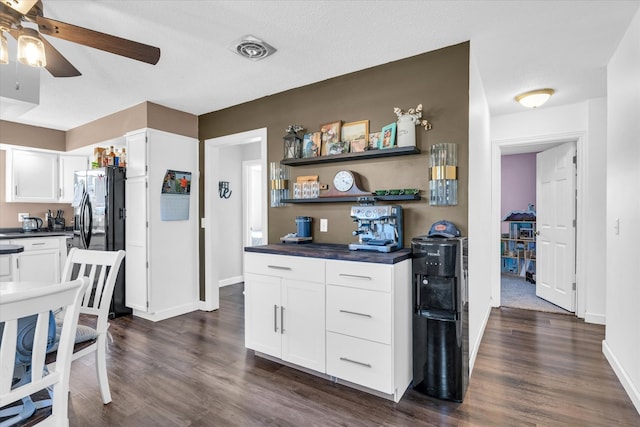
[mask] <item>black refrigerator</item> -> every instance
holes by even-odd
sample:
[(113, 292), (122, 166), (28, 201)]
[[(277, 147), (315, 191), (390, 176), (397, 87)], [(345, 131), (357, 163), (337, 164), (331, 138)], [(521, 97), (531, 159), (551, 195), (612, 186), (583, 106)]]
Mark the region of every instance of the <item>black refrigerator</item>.
[(462, 402), (467, 388), (469, 375), (468, 317), (467, 254), (467, 238), (432, 238), (422, 236), (412, 239), (413, 313), (413, 389), (436, 398)]
[[(74, 181), (74, 199), (72, 205), (74, 209), (74, 231), (73, 246), (83, 249), (115, 251), (125, 248), (125, 186), (126, 172), (125, 168), (111, 166), (102, 168), (75, 172)], [(129, 314), (133, 311), (125, 305), (125, 257), (118, 273), (110, 310), (111, 317), (115, 317)]]

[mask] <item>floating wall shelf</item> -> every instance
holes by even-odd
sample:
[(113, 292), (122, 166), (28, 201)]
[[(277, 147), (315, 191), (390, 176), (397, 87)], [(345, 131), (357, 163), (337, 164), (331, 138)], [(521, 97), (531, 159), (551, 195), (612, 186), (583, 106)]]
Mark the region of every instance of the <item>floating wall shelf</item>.
[(284, 165), (297, 166), (341, 162), (356, 160), (378, 158), (399, 156), (408, 155), (419, 154), (420, 150), (416, 147), (399, 147), (384, 149), (372, 150), (368, 150), (361, 152), (340, 154), (306, 158), (284, 159), (279, 162)]
[[(309, 199), (284, 199), (280, 201), (283, 203), (291, 204), (312, 203), (342, 202), (357, 203), (360, 196), (356, 196), (352, 197), (348, 196), (346, 197), (324, 197)], [(418, 194), (416, 195), (394, 195), (380, 196), (372, 195), (376, 202), (381, 201), (410, 201), (421, 200), (421, 196)]]

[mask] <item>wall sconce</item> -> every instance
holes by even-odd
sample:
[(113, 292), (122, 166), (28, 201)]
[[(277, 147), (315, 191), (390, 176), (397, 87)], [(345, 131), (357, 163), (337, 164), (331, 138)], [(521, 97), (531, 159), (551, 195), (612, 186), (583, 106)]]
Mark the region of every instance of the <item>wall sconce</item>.
[(289, 191), (288, 187), (290, 172), (288, 166), (275, 162), (270, 162), (270, 178), (271, 188), (270, 192), (271, 198), (270, 207), (282, 207), (286, 205), (281, 201), (289, 198)]
[(299, 137), (297, 133), (303, 129), (303, 127), (299, 125), (291, 125), (286, 129), (287, 135), (283, 136), (284, 144), (284, 159), (302, 158), (302, 138)]
[(554, 94), (554, 90), (547, 88), (548, 89), (543, 89), (526, 92), (516, 96), (514, 99), (522, 105), (529, 108), (536, 108), (542, 105)]
[(451, 143), (442, 143), (431, 146), (430, 153), (430, 167), (429, 173), (430, 177), (429, 190), (429, 204), (435, 206), (446, 206), (457, 205), (457, 144)]

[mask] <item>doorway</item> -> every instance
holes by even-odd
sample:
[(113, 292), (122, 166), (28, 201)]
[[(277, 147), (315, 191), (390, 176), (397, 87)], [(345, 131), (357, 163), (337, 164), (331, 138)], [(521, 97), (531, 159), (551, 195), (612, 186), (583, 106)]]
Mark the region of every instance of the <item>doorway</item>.
[[(539, 152), (569, 142), (575, 143), (577, 156), (576, 216), (577, 222), (575, 232), (575, 255), (576, 275), (575, 312), (578, 317), (584, 317), (585, 293), (580, 281), (581, 273), (584, 269), (582, 262), (581, 243), (585, 234), (584, 223), (581, 219), (585, 216), (580, 202), (581, 195), (584, 190), (582, 183), (584, 182), (584, 163), (582, 157), (584, 138), (582, 133), (566, 135), (501, 141), (493, 143), (492, 151), (493, 167), (492, 191), (494, 198), (492, 203), (493, 219), (494, 223), (492, 227), (496, 241), (494, 247), (500, 247), (500, 238), (502, 234), (501, 195), (502, 174), (501, 167), (501, 156), (506, 155)], [(499, 308), (502, 304), (501, 297), (501, 266), (500, 251), (495, 251), (495, 278), (492, 282), (492, 305)]]
[[(250, 131), (205, 140), (204, 215), (202, 225), (204, 229), (205, 271), (205, 310), (215, 310), (219, 308), (219, 287), (226, 285), (243, 281), (243, 255), (246, 239), (244, 231), (247, 206), (244, 195), (243, 162), (251, 161), (260, 166), (262, 176), (267, 169), (267, 129), (263, 128)], [(252, 188), (252, 194), (259, 199), (259, 219), (262, 235), (268, 235), (267, 185), (262, 185), (261, 189)], [(229, 198), (219, 197), (219, 182), (225, 182), (230, 193)]]
[(261, 193), (266, 184), (261, 161), (259, 158), (258, 160), (248, 160), (242, 162), (243, 174), (243, 238), (244, 246), (256, 246), (266, 243), (266, 237), (263, 231), (264, 227), (262, 214), (263, 208)]

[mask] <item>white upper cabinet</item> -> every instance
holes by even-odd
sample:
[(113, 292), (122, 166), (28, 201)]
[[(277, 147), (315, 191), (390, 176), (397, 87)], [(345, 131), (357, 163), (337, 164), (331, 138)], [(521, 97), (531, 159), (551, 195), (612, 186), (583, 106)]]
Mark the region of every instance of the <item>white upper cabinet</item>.
[(88, 161), (87, 156), (66, 155), (49, 152), (33, 150), (7, 149), (6, 154), (6, 202), (56, 203), (70, 203), (73, 197), (74, 171), (87, 169)]
[(35, 202), (39, 203), (50, 202), (57, 202), (59, 189), (58, 182), (58, 155), (46, 152), (19, 150), (8, 150), (6, 154), (7, 163), (6, 167), (7, 175), (6, 180), (7, 184), (6, 193), (7, 201), (22, 202)]
[(74, 173), (77, 171), (87, 170), (89, 166), (88, 163), (88, 157), (75, 155), (59, 155), (59, 183), (60, 185), (58, 194), (60, 203), (70, 203), (73, 201), (74, 193)]

